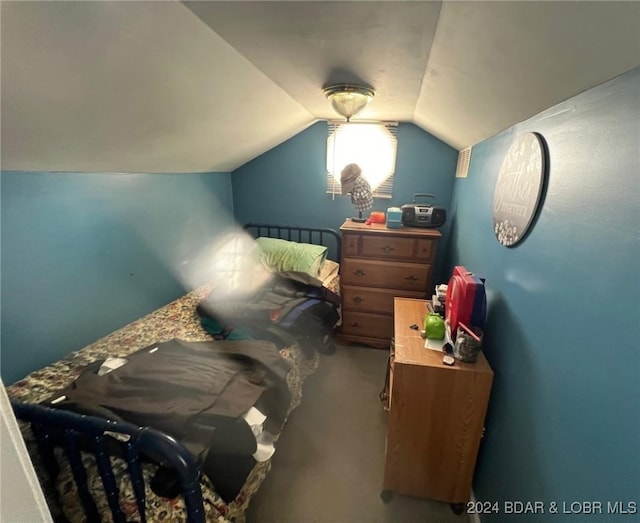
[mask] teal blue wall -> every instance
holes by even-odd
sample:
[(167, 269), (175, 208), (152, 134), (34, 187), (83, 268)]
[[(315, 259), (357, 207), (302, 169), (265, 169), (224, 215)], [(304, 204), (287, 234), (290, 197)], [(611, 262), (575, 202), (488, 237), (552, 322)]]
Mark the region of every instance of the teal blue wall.
[(1, 268), (1, 372), (4, 383), (8, 384), (41, 367), (156, 309), (181, 295), (195, 284), (188, 271), (199, 250), (232, 222), (231, 182), (229, 173), (187, 174), (111, 174), (8, 172), (1, 172), (1, 231), (2, 235)]
[[(592, 516), (561, 514), (557, 516), (483, 514), (482, 523), (501, 521), (638, 521), (638, 517), (606, 514), (608, 501), (640, 502), (640, 208), (640, 68), (558, 105), (473, 147), (469, 178), (456, 180), (452, 204), (453, 218), (447, 260), (449, 265), (460, 264), (485, 277), (489, 303), (484, 350), (496, 374), (475, 481), (476, 498), (491, 501), (543, 501), (547, 502), (602, 501), (604, 514)], [(542, 210), (528, 237), (516, 247), (506, 249), (497, 242), (492, 230), (493, 188), (504, 156), (514, 137), (523, 132), (539, 132), (547, 142), (550, 161), (548, 187)]]
[[(327, 122), (319, 122), (233, 172), (232, 180), (235, 216), (242, 223), (253, 221), (281, 224), (297, 224), (309, 226), (339, 228), (346, 218), (358, 215), (348, 196), (326, 194), (326, 156)], [(398, 143), (397, 160), (392, 200), (375, 198), (372, 210), (384, 211), (391, 206), (399, 206), (412, 201), (414, 193), (430, 193), (436, 195), (436, 203), (447, 208), (450, 202), (457, 161), (457, 151), (414, 125), (402, 123), (397, 128)], [(444, 245), (448, 232), (448, 222), (442, 229)]]

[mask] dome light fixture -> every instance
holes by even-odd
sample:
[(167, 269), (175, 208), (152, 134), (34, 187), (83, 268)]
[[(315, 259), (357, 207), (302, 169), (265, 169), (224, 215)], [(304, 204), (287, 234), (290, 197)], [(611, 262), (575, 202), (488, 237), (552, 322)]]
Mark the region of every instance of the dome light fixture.
[(367, 105), (375, 95), (375, 91), (368, 87), (350, 84), (341, 83), (330, 85), (324, 88), (323, 92), (330, 101), (335, 111), (346, 118), (347, 122)]

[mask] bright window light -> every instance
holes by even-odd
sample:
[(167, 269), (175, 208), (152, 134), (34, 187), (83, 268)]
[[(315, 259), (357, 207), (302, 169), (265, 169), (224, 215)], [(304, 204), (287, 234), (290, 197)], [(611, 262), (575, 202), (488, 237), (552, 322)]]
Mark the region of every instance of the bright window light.
[(340, 191), (340, 173), (347, 164), (354, 163), (358, 164), (362, 170), (362, 174), (370, 184), (375, 197), (391, 197), (393, 175), (395, 171), (397, 142), (395, 134), (388, 125), (376, 123), (344, 123), (342, 124), (330, 124), (327, 145), (328, 192), (334, 193)]

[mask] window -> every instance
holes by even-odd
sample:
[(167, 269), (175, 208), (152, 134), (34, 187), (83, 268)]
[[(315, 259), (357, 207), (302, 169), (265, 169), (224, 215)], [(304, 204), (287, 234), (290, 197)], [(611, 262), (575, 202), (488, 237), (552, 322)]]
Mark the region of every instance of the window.
[(391, 198), (396, 161), (397, 140), (396, 135), (397, 125), (388, 123), (357, 123), (329, 122), (327, 145), (327, 192), (332, 194), (341, 193), (340, 174), (345, 166), (350, 163), (357, 163), (362, 169), (362, 174), (371, 185), (374, 197)]

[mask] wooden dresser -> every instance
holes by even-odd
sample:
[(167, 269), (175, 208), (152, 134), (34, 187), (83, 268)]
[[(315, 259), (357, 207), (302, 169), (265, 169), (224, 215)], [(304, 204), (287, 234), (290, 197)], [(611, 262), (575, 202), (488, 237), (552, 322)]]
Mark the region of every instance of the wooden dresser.
[(368, 225), (347, 220), (340, 229), (342, 238), (341, 280), (342, 314), (341, 341), (356, 342), (380, 348), (388, 348), (393, 332), (393, 301), (396, 296), (404, 297), (427, 298), (433, 294), (432, 275), (437, 243), (441, 236), (438, 230), (404, 227), (397, 229), (389, 229), (383, 224)]
[(452, 367), (442, 363), (442, 352), (424, 348), (424, 341), (419, 332), (409, 327), (414, 324), (420, 325), (427, 310), (425, 300), (396, 298), (394, 310), (394, 342), (390, 359), (387, 394), (389, 411), (383, 493), (383, 500), (388, 500), (393, 493), (423, 497), (451, 503), (455, 512), (460, 513), (470, 496), (473, 475), (493, 379), (493, 372), (482, 352), (475, 363), (466, 363), (456, 360)]

